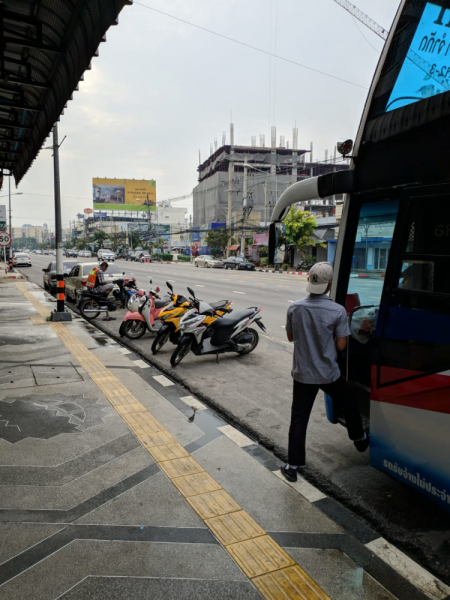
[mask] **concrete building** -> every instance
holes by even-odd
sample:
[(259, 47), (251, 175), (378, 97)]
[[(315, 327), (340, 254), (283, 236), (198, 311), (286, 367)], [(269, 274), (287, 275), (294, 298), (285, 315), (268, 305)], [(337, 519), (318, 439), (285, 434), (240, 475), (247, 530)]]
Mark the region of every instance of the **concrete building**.
[(35, 238), (38, 244), (44, 242), (45, 232), (43, 226), (34, 226), (26, 224), (21, 227), (12, 227), (12, 235), (13, 239), (18, 239), (27, 238), (25, 239)]
[[(228, 206), (231, 194), (231, 213), (239, 216), (229, 223), (233, 231), (241, 228), (244, 201), (251, 208), (252, 220), (264, 228), (269, 223), (272, 210), (278, 198), (287, 187), (300, 180), (334, 171), (347, 170), (349, 166), (347, 161), (336, 162), (336, 160), (306, 161), (306, 155), (312, 150), (298, 149), (298, 130), (293, 130), (293, 149), (286, 145), (275, 146), (274, 135), (271, 147), (224, 145), (211, 154), (211, 156), (198, 167), (198, 183), (193, 192), (193, 225), (200, 227), (210, 223), (229, 222)], [(334, 216), (336, 197), (318, 199), (303, 206), (303, 210), (310, 210), (319, 217), (329, 217)], [(284, 137), (280, 141), (284, 143)]]

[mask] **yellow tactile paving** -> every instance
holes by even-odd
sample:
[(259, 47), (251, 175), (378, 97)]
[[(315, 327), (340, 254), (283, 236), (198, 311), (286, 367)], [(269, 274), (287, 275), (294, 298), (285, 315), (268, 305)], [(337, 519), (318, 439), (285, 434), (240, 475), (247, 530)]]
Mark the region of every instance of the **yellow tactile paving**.
[(252, 578), (278, 570), (295, 564), (291, 557), (271, 538), (267, 535), (259, 537), (227, 546), (227, 550), (248, 577)]
[(43, 305), (21, 284), (16, 285), (41, 316), (30, 318), (36, 324), (48, 324), (101, 390), (118, 413), (135, 434), (160, 467), (222, 544), (229, 554), (255, 584), (262, 596), (268, 600), (331, 600), (320, 588), (290, 557), (221, 487), (186, 451), (109, 370), (61, 323), (43, 322), (50, 310)]
[(205, 521), (214, 517), (223, 515), (241, 510), (241, 507), (233, 500), (229, 494), (222, 489), (219, 490), (199, 495), (188, 497), (187, 500), (192, 507), (199, 515)]
[(163, 445), (161, 446), (147, 447), (147, 449), (157, 463), (161, 462), (189, 456), (188, 452), (178, 443), (172, 443), (174, 444)]
[(190, 457), (166, 461), (159, 463), (160, 468), (165, 472), (169, 479), (172, 479), (196, 473), (202, 472), (203, 468), (193, 459), (189, 456)]
[(268, 574), (254, 578), (253, 582), (263, 597), (269, 600), (289, 600), (293, 599), (304, 600), (330, 600), (329, 596), (298, 566), (296, 565)]
[(196, 474), (177, 478), (172, 480), (174, 484), (179, 490), (184, 497), (189, 497), (222, 489), (221, 487), (207, 472), (201, 472)]
[(224, 546), (262, 536), (266, 533), (245, 511), (240, 511), (213, 518), (207, 521), (208, 526)]
[(43, 325), (47, 325), (48, 323), (43, 317), (39, 316), (33, 316), (29, 318), (31, 319), (30, 320), (33, 324), (34, 325), (38, 326)]

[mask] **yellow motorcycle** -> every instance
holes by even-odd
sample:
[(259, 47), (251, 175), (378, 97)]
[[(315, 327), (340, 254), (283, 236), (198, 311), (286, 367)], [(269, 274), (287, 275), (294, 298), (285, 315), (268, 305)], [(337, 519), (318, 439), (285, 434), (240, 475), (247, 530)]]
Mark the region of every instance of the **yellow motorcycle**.
[[(170, 295), (172, 302), (161, 311), (158, 318), (164, 323), (159, 330), (151, 348), (152, 354), (157, 354), (169, 340), (172, 344), (177, 345), (179, 340), (180, 334), (179, 323), (188, 310), (193, 308), (192, 300), (187, 299), (185, 296), (174, 293), (172, 285), (168, 282), (165, 282), (170, 291)], [(208, 318), (211, 323), (220, 316), (232, 312), (232, 301), (224, 300), (209, 304), (217, 311), (217, 315)]]

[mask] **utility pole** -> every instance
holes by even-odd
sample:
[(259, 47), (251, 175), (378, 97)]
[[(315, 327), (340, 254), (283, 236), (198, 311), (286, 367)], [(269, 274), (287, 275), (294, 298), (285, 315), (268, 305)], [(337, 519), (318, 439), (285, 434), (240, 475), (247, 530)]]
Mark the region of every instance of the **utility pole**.
[(264, 184), (264, 211), (264, 221), (265, 227), (267, 227), (268, 219), (268, 198), (267, 194), (268, 190), (267, 191), (268, 185), (267, 177), (266, 175), (266, 180)]
[[(230, 246), (232, 237), (231, 226), (232, 216), (231, 218), (232, 206), (232, 192), (233, 194), (232, 186), (233, 178), (234, 164), (230, 159), (229, 166), (229, 170), (228, 168), (229, 173), (228, 192), (228, 200), (227, 223), (227, 228), (229, 232), (229, 239), (228, 246)], [(229, 248), (227, 248), (227, 258), (229, 255)]]
[(150, 211), (151, 203), (149, 199), (147, 193), (147, 198), (145, 202), (143, 204), (147, 206), (148, 212), (148, 220), (149, 234), (150, 254), (151, 256), (153, 253), (153, 247), (152, 240), (153, 236), (152, 227), (151, 213)]
[(245, 249), (245, 232), (244, 230), (245, 226), (245, 222), (247, 194), (247, 180), (248, 170), (246, 166), (244, 166), (243, 190), (243, 217), (242, 228), (241, 245), (240, 254), (244, 257)]
[(59, 153), (58, 134), (57, 123), (53, 127), (53, 147), (54, 169), (54, 195), (55, 217), (55, 236), (56, 258), (57, 294), (57, 306), (56, 311), (51, 314), (51, 321), (72, 321), (71, 313), (65, 311), (65, 293), (64, 284), (63, 261), (62, 226), (61, 211), (60, 181), (59, 158)]

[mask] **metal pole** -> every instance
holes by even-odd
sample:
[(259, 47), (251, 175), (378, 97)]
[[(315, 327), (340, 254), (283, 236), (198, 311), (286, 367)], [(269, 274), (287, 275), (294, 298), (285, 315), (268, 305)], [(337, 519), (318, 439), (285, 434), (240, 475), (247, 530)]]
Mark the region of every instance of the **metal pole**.
[(57, 294), (57, 306), (56, 310), (52, 315), (52, 320), (57, 321), (71, 321), (71, 314), (65, 311), (64, 302), (65, 296), (63, 266), (63, 254), (62, 231), (61, 207), (60, 186), (59, 153), (58, 134), (57, 123), (53, 127), (53, 146), (54, 168), (54, 195), (55, 217), (55, 236), (56, 258)]
[(11, 237), (11, 247), (12, 245), (12, 235), (11, 216), (11, 186), (10, 184), (12, 175), (10, 172), (10, 175), (8, 179), (9, 183), (9, 233)]
[[(232, 181), (234, 168), (234, 164), (230, 159), (229, 166), (229, 171), (228, 194), (228, 200), (227, 223), (227, 228), (229, 232), (229, 241), (228, 246), (232, 245), (231, 244), (232, 233), (231, 232), (231, 223), (232, 217), (231, 219), (232, 205)], [(227, 247), (227, 258), (229, 255), (229, 250)]]
[[(242, 226), (241, 247), (240, 252), (242, 256), (244, 256), (245, 250), (245, 234), (244, 230), (245, 226), (245, 220), (246, 208), (247, 207), (243, 206), (243, 219)], [(244, 167), (243, 190), (243, 201), (247, 201), (247, 177), (248, 171), (247, 167)]]
[(265, 205), (264, 215), (264, 219), (265, 227), (267, 227), (268, 217), (268, 204), (267, 199), (268, 201), (267, 194), (267, 186), (268, 184), (267, 177), (266, 175), (266, 180), (264, 184), (264, 194), (265, 200), (264, 207)]

